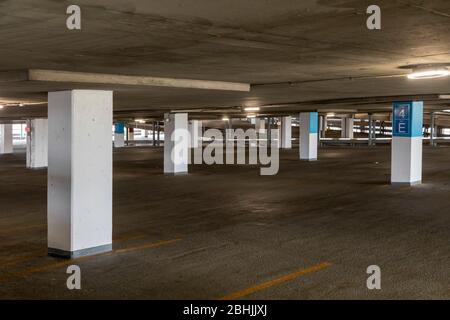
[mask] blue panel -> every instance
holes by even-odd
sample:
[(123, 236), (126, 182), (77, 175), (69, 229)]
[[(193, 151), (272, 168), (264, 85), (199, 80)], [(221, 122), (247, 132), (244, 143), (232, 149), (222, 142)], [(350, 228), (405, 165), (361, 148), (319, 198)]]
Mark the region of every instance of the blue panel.
[(123, 122), (119, 122), (115, 123), (115, 133), (120, 134), (124, 134), (124, 130), (125, 126)]
[(412, 111), (412, 119), (411, 136), (414, 137), (422, 137), (423, 135), (423, 102), (413, 102)]
[(318, 113), (316, 112), (311, 112), (309, 113), (310, 119), (309, 117), (310, 122), (309, 127), (309, 132), (315, 134), (313, 133), (318, 133)]
[(395, 102), (393, 105), (393, 136), (402, 137), (415, 137), (422, 136), (423, 118), (423, 102)]

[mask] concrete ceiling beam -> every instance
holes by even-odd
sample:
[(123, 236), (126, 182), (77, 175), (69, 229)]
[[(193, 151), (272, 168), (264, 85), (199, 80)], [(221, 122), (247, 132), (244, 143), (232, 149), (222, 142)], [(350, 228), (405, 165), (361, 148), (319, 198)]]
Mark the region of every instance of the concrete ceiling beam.
[(55, 70), (32, 69), (27, 70), (11, 71), (4, 71), (0, 72), (0, 82), (12, 82), (31, 81), (44, 82), (67, 83), (71, 83), (75, 84), (82, 83), (97, 85), (130, 86), (146, 86), (167, 87), (212, 90), (250, 92), (250, 84), (244, 83), (206, 80), (188, 79), (170, 78), (146, 76), (137, 76), (114, 74), (92, 73)]

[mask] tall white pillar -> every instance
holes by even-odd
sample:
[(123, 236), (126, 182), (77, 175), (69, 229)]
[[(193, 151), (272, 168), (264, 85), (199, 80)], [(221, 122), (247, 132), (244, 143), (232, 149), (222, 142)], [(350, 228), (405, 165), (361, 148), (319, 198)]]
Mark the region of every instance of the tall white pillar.
[(34, 119), (27, 121), (28, 133), (27, 131), (26, 152), (26, 167), (35, 169), (38, 168), (43, 168), (47, 167), (48, 163), (48, 119)]
[(349, 116), (351, 117), (345, 117), (341, 119), (341, 136), (342, 138), (346, 138), (353, 139), (354, 135), (354, 121), (353, 116)]
[(119, 148), (124, 147), (125, 143), (125, 126), (123, 122), (118, 122), (114, 124), (114, 147)]
[(164, 173), (169, 174), (183, 174), (188, 172), (188, 163), (189, 147), (190, 143), (188, 127), (188, 113), (178, 113), (174, 114), (165, 114), (164, 133)]
[(281, 138), (281, 145), (280, 143), (281, 148), (286, 149), (290, 149), (292, 146), (292, 120), (291, 116), (283, 116), (285, 117), (281, 117), (281, 129), (280, 127), (281, 134), (279, 138), (280, 140)]
[(318, 112), (305, 112), (300, 114), (300, 159), (305, 160), (312, 161), (317, 160), (318, 128)]
[(189, 131), (191, 139), (190, 140), (190, 147), (193, 148), (198, 148), (200, 144), (201, 146), (202, 130), (202, 121), (196, 120), (191, 120), (189, 124)]
[(0, 124), (0, 154), (8, 154), (13, 153), (13, 129), (12, 124)]
[(112, 91), (93, 90), (70, 90), (72, 91), (50, 92), (48, 96), (48, 134), (49, 140), (48, 175), (48, 246), (49, 254), (70, 258), (110, 251), (112, 247), (112, 150), (111, 135), (113, 103), (113, 96)]
[(422, 129), (423, 123), (423, 102), (413, 101), (415, 102), (396, 102), (393, 106), (393, 132), (392, 145), (391, 174), (391, 184), (402, 184), (411, 185), (420, 184), (422, 180), (422, 153), (423, 133)]

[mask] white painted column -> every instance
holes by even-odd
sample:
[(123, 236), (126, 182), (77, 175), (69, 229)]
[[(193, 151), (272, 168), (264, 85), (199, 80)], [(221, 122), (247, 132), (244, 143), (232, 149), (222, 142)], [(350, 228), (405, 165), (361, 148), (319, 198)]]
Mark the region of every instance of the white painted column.
[(318, 112), (305, 112), (300, 114), (300, 159), (305, 160), (312, 161), (317, 160), (318, 129)]
[(26, 152), (26, 167), (34, 169), (39, 168), (43, 168), (47, 167), (48, 161), (48, 119), (34, 119), (27, 121), (28, 133), (27, 131)]
[(65, 257), (76, 257), (110, 251), (112, 247), (112, 149), (111, 136), (113, 101), (112, 91), (94, 90), (70, 90), (72, 91), (50, 92), (48, 96), (48, 127), (49, 146), (48, 169), (48, 246), (49, 254)]
[(193, 148), (198, 148), (200, 144), (201, 146), (202, 130), (202, 121), (196, 120), (191, 120), (189, 124), (190, 142), (190, 147)]
[(354, 121), (353, 116), (349, 117), (345, 117), (341, 119), (341, 136), (342, 138), (346, 138), (353, 139), (354, 135)]
[(283, 116), (285, 117), (281, 117), (281, 122), (280, 129), (281, 133), (279, 139), (281, 139), (281, 145), (280, 143), (281, 148), (286, 149), (290, 149), (292, 146), (292, 120), (291, 116)]
[(188, 163), (189, 147), (190, 143), (188, 127), (188, 113), (178, 113), (174, 114), (165, 114), (164, 133), (164, 174), (184, 174), (188, 172)]
[(13, 153), (13, 129), (12, 124), (0, 124), (0, 154), (8, 154)]
[(422, 152), (423, 134), (422, 130), (423, 122), (423, 102), (396, 102), (393, 106), (393, 136), (392, 140), (391, 179), (391, 183), (395, 185), (400, 184), (413, 185), (420, 184), (422, 180)]
[(125, 143), (125, 127), (123, 122), (118, 122), (114, 124), (114, 147), (119, 148), (124, 147)]
[(266, 144), (267, 142), (266, 143), (267, 138), (265, 126), (266, 120), (263, 118), (256, 118), (255, 121), (255, 128), (258, 140), (260, 140), (259, 143)]

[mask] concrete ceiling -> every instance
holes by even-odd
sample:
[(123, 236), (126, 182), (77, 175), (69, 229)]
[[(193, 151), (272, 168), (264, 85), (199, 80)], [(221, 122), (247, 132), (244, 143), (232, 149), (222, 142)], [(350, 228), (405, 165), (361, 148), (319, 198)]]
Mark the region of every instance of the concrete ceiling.
[[(330, 0), (215, 0), (100, 0), (57, 1), (53, 0), (2, 0), (0, 4), (0, 71), (30, 69), (49, 69), (82, 72), (181, 78), (249, 83), (253, 85), (250, 92), (242, 92), (154, 87), (145, 87), (75, 84), (47, 82), (0, 82), (0, 103), (37, 103), (24, 107), (7, 107), (0, 111), (0, 119), (46, 115), (46, 91), (78, 88), (111, 88), (115, 90), (114, 109), (117, 117), (161, 116), (164, 111), (182, 109), (197, 109), (201, 113), (220, 117), (228, 111), (239, 114), (242, 106), (265, 106), (260, 112), (264, 114), (291, 113), (301, 110), (374, 111), (387, 110), (392, 99), (424, 98), (427, 108), (450, 109), (450, 100), (438, 98), (440, 94), (450, 94), (450, 78), (412, 81), (403, 76), (409, 72), (399, 66), (427, 63), (450, 63), (450, 1), (446, 0), (379, 0), (375, 2), (382, 8), (382, 30), (371, 31), (366, 28), (366, 8), (374, 1)], [(66, 26), (66, 7), (77, 3), (82, 9), (82, 31), (68, 30)]]

